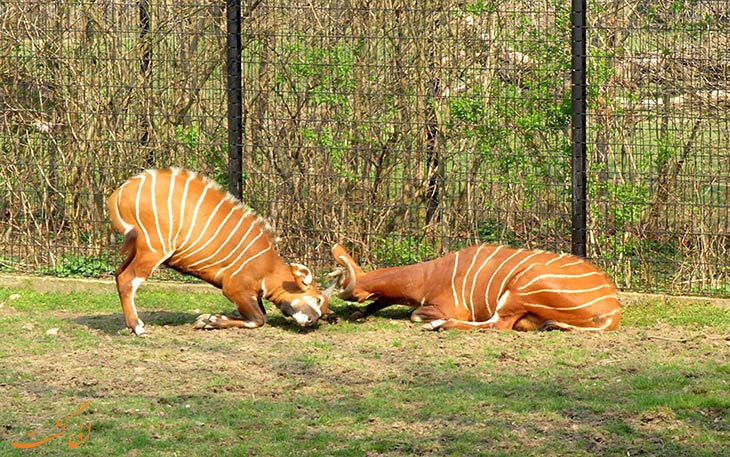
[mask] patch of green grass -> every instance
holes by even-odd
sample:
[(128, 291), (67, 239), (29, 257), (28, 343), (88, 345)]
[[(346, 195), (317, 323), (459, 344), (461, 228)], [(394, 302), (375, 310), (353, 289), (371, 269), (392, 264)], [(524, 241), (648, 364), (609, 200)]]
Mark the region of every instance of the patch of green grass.
[[(702, 301), (637, 299), (625, 308), (621, 330), (608, 333), (427, 332), (408, 320), (410, 309), (398, 306), (357, 322), (347, 320), (354, 307), (333, 299), (336, 323), (324, 323), (314, 330), (304, 330), (269, 306), (269, 324), (257, 330), (196, 331), (191, 328), (195, 307), (202, 312), (229, 311), (233, 307), (223, 296), (208, 294), (144, 291), (138, 300), (141, 314), (148, 317), (148, 338), (135, 337), (126, 331), (116, 293), (88, 294), (37, 294), (24, 290), (0, 289), (0, 392), (5, 400), (0, 412), (0, 455), (28, 455), (9, 444), (34, 430), (39, 437), (54, 434), (56, 419), (67, 420), (70, 432), (32, 451), (41, 455), (209, 455), (211, 448), (224, 455), (535, 455), (647, 455), (715, 456), (730, 438), (730, 400), (727, 395), (730, 369), (726, 359), (730, 315), (724, 307)], [(93, 424), (88, 442), (78, 449), (69, 449), (68, 440), (85, 423)], [(64, 419), (87, 400), (91, 406), (74, 418)]]
[(654, 298), (630, 306), (624, 307), (622, 317), (622, 324), (639, 327), (649, 327), (654, 326), (658, 323), (664, 323), (683, 327), (694, 328), (710, 327), (721, 331), (730, 331), (730, 306), (719, 306), (710, 301), (700, 299), (694, 300), (687, 300), (671, 297), (666, 297), (660, 299)]

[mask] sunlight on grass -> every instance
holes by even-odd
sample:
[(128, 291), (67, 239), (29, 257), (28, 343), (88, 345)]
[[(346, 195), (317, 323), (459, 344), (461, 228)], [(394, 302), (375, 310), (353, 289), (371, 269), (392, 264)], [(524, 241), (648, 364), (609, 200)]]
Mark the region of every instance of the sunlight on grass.
[(256, 330), (193, 331), (194, 310), (230, 311), (233, 305), (218, 294), (145, 291), (140, 295), (141, 311), (148, 319), (149, 338), (137, 338), (126, 331), (116, 294), (39, 294), (24, 290), (0, 289), (0, 387), (7, 406), (0, 409), (0, 455), (24, 455), (8, 444), (32, 430), (46, 431), (85, 400), (93, 405), (79, 420), (93, 423), (88, 444), (72, 452), (62, 440), (54, 441), (38, 452), (50, 455), (117, 455), (143, 453), (162, 455), (207, 455), (213, 445), (224, 455), (478, 455), (620, 455), (632, 454), (710, 456), (730, 438), (727, 349), (730, 314), (727, 309), (701, 300), (657, 299), (638, 300), (625, 308), (622, 330), (605, 334), (489, 332), (427, 332), (409, 321), (410, 308), (395, 308), (354, 323), (347, 318), (355, 307), (334, 299), (334, 323), (323, 323), (315, 330), (303, 330), (271, 308), (268, 325)]

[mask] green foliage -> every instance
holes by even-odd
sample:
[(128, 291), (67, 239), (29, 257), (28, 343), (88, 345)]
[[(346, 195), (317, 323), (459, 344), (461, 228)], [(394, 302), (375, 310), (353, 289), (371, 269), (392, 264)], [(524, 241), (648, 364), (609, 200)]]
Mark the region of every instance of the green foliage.
[(479, 15), (484, 14), (488, 14), (496, 12), (500, 3), (500, 2), (493, 0), (476, 0), (472, 2), (466, 2), (464, 5), (464, 9), (466, 13)]
[(197, 154), (191, 154), (191, 158), (189, 167), (195, 170), (202, 171), (214, 180), (224, 188), (228, 187), (229, 179), (227, 157), (227, 151), (224, 146), (219, 146), (202, 143), (201, 139), (202, 135), (199, 127), (194, 125), (177, 125), (175, 128), (175, 136), (177, 141), (187, 150)]
[(20, 262), (20, 260), (11, 256), (0, 256), (0, 272), (12, 272), (16, 270), (17, 266)]
[(478, 237), (482, 242), (503, 244), (513, 246), (519, 245), (519, 241), (514, 231), (509, 228), (504, 226), (498, 219), (485, 219), (479, 223), (478, 232)]
[(54, 266), (47, 272), (58, 277), (94, 277), (107, 276), (117, 268), (107, 259), (96, 256), (72, 255), (63, 255), (55, 266)]
[(374, 241), (372, 248), (379, 265), (386, 266), (394, 266), (407, 265), (424, 261), (437, 257), (436, 249), (429, 243), (425, 239), (411, 236), (398, 237), (381, 238)]

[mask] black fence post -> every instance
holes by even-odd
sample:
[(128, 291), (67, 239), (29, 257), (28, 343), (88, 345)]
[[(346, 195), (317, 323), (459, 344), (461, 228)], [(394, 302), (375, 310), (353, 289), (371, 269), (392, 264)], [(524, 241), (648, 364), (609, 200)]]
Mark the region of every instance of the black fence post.
[(571, 65), (572, 75), (572, 126), (571, 130), (572, 152), (572, 253), (585, 258), (587, 250), (587, 209), (586, 144), (586, 0), (572, 0), (571, 17), (571, 23), (572, 61)]
[[(148, 0), (139, 0), (138, 3), (140, 32), (139, 31), (140, 54), (140, 72), (142, 84), (142, 90), (146, 100), (150, 95), (149, 91), (152, 86), (151, 78), (152, 76), (152, 49), (149, 37), (151, 19)], [(150, 140), (150, 132), (152, 129), (152, 115), (146, 102), (141, 116), (140, 125), (140, 136), (139, 140), (140, 146), (144, 149), (148, 148)], [(155, 166), (155, 156), (154, 149), (149, 149), (147, 155), (145, 162), (145, 168), (150, 168)]]
[(229, 191), (233, 196), (242, 199), (242, 172), (243, 150), (243, 123), (242, 100), (242, 71), (241, 54), (242, 50), (241, 37), (241, 0), (227, 0), (226, 14), (227, 18), (227, 77), (228, 123), (228, 147), (229, 169)]

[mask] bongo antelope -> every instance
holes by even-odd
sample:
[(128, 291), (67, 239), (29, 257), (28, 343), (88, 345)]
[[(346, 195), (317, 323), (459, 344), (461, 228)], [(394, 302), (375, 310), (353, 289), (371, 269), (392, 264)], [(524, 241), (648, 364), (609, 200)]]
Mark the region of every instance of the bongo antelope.
[(276, 250), (273, 229), (261, 216), (245, 206), (214, 182), (187, 170), (172, 168), (163, 170), (147, 170), (129, 179), (111, 194), (108, 200), (112, 223), (116, 230), (125, 234), (122, 252), (128, 256), (116, 273), (116, 283), (127, 327), (139, 336), (145, 333), (144, 324), (137, 314), (135, 292), (160, 264), (164, 264), (181, 272), (193, 275), (221, 289), (224, 295), (237, 306), (241, 318), (208, 314), (199, 316), (195, 328), (255, 328), (265, 324), (263, 298), (272, 301), (285, 316), (292, 317), (302, 326), (313, 326), (328, 309), (330, 289), (322, 293), (316, 288), (311, 271), (303, 265), (285, 263)]
[(483, 244), (463, 249), (433, 260), (411, 265), (364, 272), (341, 245), (333, 246), (334, 259), (342, 268), (332, 274), (344, 289), (339, 295), (341, 299), (358, 302), (373, 301), (355, 313), (355, 317), (362, 318), (388, 306), (398, 304), (416, 307), (410, 316), (413, 322), (424, 322), (427, 329), (485, 329), (546, 330), (551, 329), (601, 331), (618, 329), (620, 321), (621, 311), (615, 286), (605, 273), (584, 259), (569, 255), (536, 250), (517, 249), (498, 245)]

